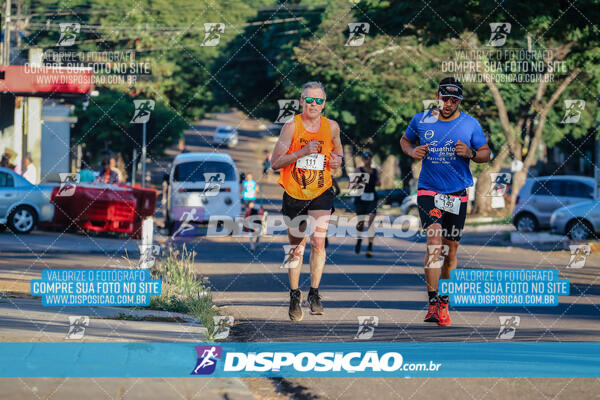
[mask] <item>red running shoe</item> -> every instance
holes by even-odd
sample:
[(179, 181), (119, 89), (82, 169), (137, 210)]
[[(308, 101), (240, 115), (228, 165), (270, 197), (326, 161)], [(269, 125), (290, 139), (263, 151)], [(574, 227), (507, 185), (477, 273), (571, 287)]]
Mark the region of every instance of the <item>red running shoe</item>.
[(449, 304), (441, 301), (439, 301), (438, 304), (438, 309), (437, 313), (439, 320), (437, 321), (437, 325), (440, 326), (450, 326), (451, 324), (451, 319), (449, 313), (449, 309), (448, 311)]
[(424, 320), (424, 322), (432, 322), (439, 323), (440, 319), (439, 318), (438, 311), (438, 307), (439, 301), (433, 303), (430, 302), (428, 306), (428, 311)]

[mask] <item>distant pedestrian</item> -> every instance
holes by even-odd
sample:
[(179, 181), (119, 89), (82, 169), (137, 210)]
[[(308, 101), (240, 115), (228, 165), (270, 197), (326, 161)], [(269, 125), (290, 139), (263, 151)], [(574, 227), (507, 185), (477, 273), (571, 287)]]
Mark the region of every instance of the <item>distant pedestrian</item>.
[(91, 170), (89, 162), (89, 158), (87, 156), (82, 159), (82, 167), (79, 172), (80, 178), (80, 183), (90, 183), (94, 181), (95, 180), (95, 176), (93, 171)]
[(116, 173), (118, 178), (118, 182), (116, 183), (120, 183), (124, 182), (123, 175), (120, 169), (118, 168), (117, 167), (117, 160), (116, 156), (112, 155), (110, 157), (110, 169)]
[(37, 183), (37, 170), (33, 162), (32, 158), (30, 154), (27, 154), (24, 160), (25, 171), (23, 172), (22, 176), (30, 182), (30, 183), (35, 184)]
[(111, 169), (110, 160), (109, 158), (105, 158), (102, 162), (102, 170), (100, 174), (94, 182), (97, 183), (114, 184), (119, 183), (118, 175), (115, 171)]
[(16, 169), (15, 168), (15, 165), (10, 162), (10, 158), (11, 158), (10, 154), (6, 153), (4, 153), (0, 162), (0, 167), (8, 168), (12, 170)]
[(271, 173), (272, 172), (271, 165), (271, 153), (267, 151), (265, 151), (266, 154), (263, 163), (263, 175), (267, 175)]
[(245, 179), (242, 183), (242, 202), (247, 206), (251, 201), (255, 201), (257, 198), (257, 194), (259, 191), (259, 187), (257, 183), (253, 178), (252, 174), (247, 174)]

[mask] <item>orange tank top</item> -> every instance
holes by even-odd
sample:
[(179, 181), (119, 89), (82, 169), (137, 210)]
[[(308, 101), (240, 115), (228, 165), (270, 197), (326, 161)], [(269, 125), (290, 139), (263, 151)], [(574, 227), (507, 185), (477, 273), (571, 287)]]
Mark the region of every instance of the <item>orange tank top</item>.
[[(329, 120), (325, 117), (321, 115), (320, 127), (317, 132), (310, 132), (305, 129), (300, 114), (294, 116), (295, 126), (292, 142), (287, 154), (293, 153), (299, 150), (312, 140), (317, 140), (320, 144), (318, 152), (312, 155), (312, 159), (305, 162), (299, 160), (287, 166), (282, 168), (278, 182), (285, 190), (288, 195), (296, 199), (303, 200), (310, 200), (316, 198), (332, 186), (331, 170), (328, 164), (331, 152), (334, 148)], [(321, 158), (323, 161), (323, 169), (312, 169), (312, 163), (318, 168)]]

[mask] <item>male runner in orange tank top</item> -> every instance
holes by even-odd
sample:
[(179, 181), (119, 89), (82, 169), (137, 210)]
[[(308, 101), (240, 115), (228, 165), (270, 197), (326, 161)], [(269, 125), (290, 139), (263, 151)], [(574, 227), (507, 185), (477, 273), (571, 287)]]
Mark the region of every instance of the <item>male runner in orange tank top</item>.
[(318, 82), (308, 82), (303, 88), (300, 101), (302, 112), (284, 125), (271, 157), (271, 165), (274, 170), (281, 169), (279, 183), (284, 189), (282, 211), (288, 227), (288, 237), (291, 249), (286, 256), (284, 265), (288, 270), (290, 286), (290, 297), (289, 316), (292, 321), (300, 321), (304, 318), (301, 306), (302, 294), (298, 287), (306, 239), (304, 232), (306, 228), (306, 222), (298, 222), (307, 217), (311, 221), (310, 248), (310, 265), (311, 287), (307, 298), (312, 314), (323, 315), (323, 310), (318, 289), (326, 258), (325, 239), (335, 196), (332, 187), (331, 170), (336, 169), (341, 165), (343, 152), (340, 136), (340, 129), (337, 123), (321, 115), (325, 102), (326, 96), (323, 86)]

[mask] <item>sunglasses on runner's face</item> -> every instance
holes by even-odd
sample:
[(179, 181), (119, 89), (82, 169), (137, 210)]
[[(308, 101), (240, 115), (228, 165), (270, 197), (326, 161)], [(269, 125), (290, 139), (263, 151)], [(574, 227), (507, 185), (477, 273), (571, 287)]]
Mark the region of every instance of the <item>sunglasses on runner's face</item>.
[(441, 99), (443, 103), (446, 103), (448, 101), (455, 105), (459, 103), (462, 100), (458, 98), (451, 96), (441, 96)]
[(325, 99), (321, 98), (308, 97), (304, 97), (305, 102), (312, 105), (313, 101), (316, 102), (317, 105), (321, 105), (324, 103)]

